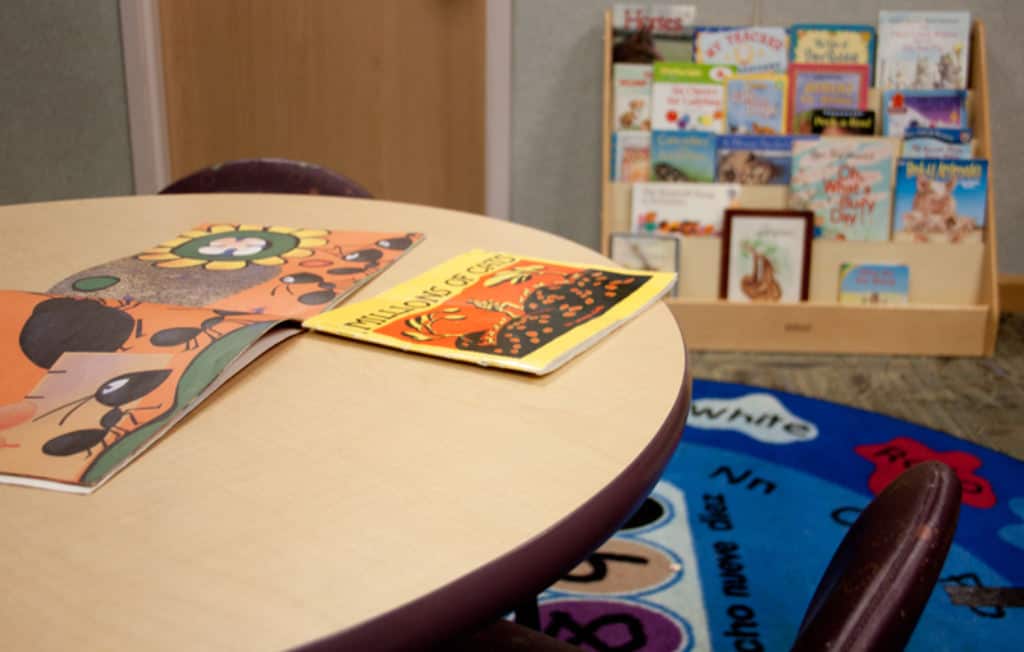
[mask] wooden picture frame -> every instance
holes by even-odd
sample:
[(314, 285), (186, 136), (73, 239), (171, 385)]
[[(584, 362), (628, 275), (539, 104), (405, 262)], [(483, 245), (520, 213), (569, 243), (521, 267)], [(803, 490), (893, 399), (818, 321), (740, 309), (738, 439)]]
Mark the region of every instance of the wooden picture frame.
[(677, 274), (677, 279), (671, 290), (671, 296), (678, 297), (680, 282), (681, 240), (678, 236), (653, 233), (614, 232), (609, 235), (609, 257), (619, 266), (630, 269), (673, 273)]
[[(812, 211), (763, 209), (730, 209), (725, 212), (722, 242), (720, 298), (737, 302), (778, 303), (795, 303), (806, 301), (808, 296), (814, 216)], [(741, 275), (748, 268), (750, 273)]]

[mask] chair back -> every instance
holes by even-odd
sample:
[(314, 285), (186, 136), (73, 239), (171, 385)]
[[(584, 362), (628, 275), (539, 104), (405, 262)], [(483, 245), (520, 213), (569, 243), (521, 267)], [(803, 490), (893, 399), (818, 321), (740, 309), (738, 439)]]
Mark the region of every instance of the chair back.
[(308, 163), (283, 159), (263, 158), (231, 161), (205, 168), (180, 179), (161, 190), (160, 194), (202, 193), (221, 192), (255, 192), (297, 194), (314, 194), (349, 197), (372, 198), (371, 194), (356, 182), (328, 169)]
[(918, 464), (905, 471), (868, 505), (849, 530), (835, 553), (812, 598), (798, 633), (794, 651), (821, 651), (902, 650), (909, 639), (938, 579), (956, 529), (961, 499), (961, 485), (955, 473), (945, 464), (930, 461)]

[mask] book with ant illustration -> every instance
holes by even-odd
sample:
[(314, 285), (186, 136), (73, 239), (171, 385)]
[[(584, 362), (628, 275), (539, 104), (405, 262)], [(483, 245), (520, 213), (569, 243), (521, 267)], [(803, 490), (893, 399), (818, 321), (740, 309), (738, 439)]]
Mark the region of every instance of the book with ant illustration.
[(298, 321), (337, 304), (423, 239), (421, 234), (332, 231), (249, 225), (202, 225), (147, 251), (74, 274), (44, 293), (0, 291), (5, 318), (0, 326), (0, 363), (4, 368), (0, 392), (0, 482), (89, 494), (145, 450), (242, 367), (284, 339), (301, 332)]
[(456, 257), (372, 299), (348, 305), (308, 318), (303, 325), (309, 329), (406, 351), (538, 375), (550, 373), (661, 298), (675, 283), (675, 273), (652, 272), (546, 260), (510, 254), (475, 250)]

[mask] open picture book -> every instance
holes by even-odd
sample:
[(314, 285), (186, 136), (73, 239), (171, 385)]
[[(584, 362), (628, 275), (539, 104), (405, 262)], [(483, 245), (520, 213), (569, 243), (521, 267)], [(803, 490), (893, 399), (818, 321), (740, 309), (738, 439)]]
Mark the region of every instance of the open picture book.
[(204, 224), (146, 251), (85, 270), (57, 282), (46, 294), (0, 290), (0, 356), (4, 382), (0, 384), (0, 482), (81, 493), (92, 492), (156, 441), (219, 386), (263, 352), (301, 330), (300, 321), (332, 307), (388, 267), (424, 238), (422, 234), (333, 231), (261, 225)]

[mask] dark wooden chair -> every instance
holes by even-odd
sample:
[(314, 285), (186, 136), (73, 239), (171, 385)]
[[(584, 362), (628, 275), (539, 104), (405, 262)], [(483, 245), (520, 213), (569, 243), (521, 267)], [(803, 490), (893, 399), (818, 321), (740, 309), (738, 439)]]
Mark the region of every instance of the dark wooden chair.
[(161, 194), (207, 193), (216, 192), (255, 192), (297, 194), (313, 194), (348, 197), (373, 198), (368, 191), (351, 179), (322, 167), (308, 163), (283, 159), (263, 158), (231, 161), (208, 167), (177, 180), (160, 191)]
[[(806, 611), (793, 648), (794, 652), (900, 650), (905, 647), (934, 588), (955, 533), (961, 497), (960, 481), (950, 467), (938, 462), (924, 462), (905, 471), (868, 505), (845, 536), (828, 566)], [(463, 635), (436, 648), (460, 652), (519, 652), (530, 650), (557, 652), (580, 649), (522, 625), (502, 620)]]
[(905, 471), (868, 505), (845, 536), (824, 573), (807, 609), (793, 648), (794, 652), (827, 650), (834, 651), (900, 650), (905, 647), (935, 586), (955, 533), (961, 499), (961, 486), (955, 472), (940, 462), (923, 462)]

